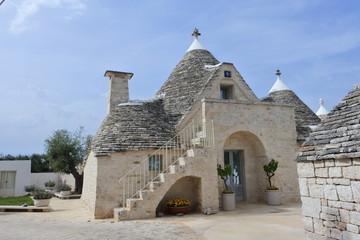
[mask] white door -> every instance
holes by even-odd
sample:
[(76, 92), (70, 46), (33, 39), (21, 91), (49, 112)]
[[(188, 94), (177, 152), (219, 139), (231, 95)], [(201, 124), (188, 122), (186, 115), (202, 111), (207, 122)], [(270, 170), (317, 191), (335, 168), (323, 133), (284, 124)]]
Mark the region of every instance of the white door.
[(0, 171), (0, 196), (4, 197), (5, 196), (14, 196), (15, 194), (15, 187), (16, 171)]

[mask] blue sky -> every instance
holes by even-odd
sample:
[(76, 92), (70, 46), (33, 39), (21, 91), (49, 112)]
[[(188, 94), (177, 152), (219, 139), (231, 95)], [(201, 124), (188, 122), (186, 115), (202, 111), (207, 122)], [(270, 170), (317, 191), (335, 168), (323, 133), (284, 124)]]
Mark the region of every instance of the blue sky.
[(281, 69), (282, 79), (313, 111), (317, 111), (319, 98), (324, 98), (326, 109), (331, 110), (360, 79), (360, 2), (356, 0), (282, 0), (204, 1), (172, 0), (135, 1), (107, 0), (103, 1), (87, 0), (6, 0), (0, 8), (0, 154), (20, 154), (43, 153), (45, 139), (58, 129), (76, 130), (80, 125), (85, 127), (88, 134), (95, 134), (106, 114), (108, 79), (102, 76), (106, 70), (124, 71), (135, 73), (129, 84), (131, 99), (144, 99), (152, 97), (165, 81), (192, 42), (192, 31), (196, 26), (201, 32), (200, 41), (221, 62), (232, 62), (258, 97), (264, 97), (276, 81), (275, 70)]

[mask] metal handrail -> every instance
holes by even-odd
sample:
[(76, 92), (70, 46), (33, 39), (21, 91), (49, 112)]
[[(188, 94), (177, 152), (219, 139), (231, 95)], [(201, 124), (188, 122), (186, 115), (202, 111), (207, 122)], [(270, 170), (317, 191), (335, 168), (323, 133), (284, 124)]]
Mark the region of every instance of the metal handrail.
[(177, 163), (181, 157), (184, 157), (187, 153), (187, 151), (198, 147), (210, 147), (214, 145), (214, 140), (213, 121), (208, 123), (204, 122), (201, 127), (195, 125), (194, 121), (193, 121), (183, 129), (175, 136), (161, 147), (146, 158), (136, 166), (125, 174), (119, 181), (122, 186), (122, 201), (120, 205), (124, 207), (126, 206), (126, 200), (133, 198), (138, 195), (152, 183), (161, 176), (160, 174), (167, 172), (171, 166)]

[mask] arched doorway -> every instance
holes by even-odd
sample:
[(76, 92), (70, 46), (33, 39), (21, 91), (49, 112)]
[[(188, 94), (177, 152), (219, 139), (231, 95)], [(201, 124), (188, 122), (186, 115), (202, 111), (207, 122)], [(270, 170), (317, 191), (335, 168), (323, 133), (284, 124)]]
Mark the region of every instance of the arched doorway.
[(225, 141), (223, 148), (223, 163), (232, 165), (232, 175), (228, 177), (227, 183), (228, 183), (231, 189), (235, 191), (236, 201), (258, 202), (263, 200), (263, 189), (265, 189), (266, 181), (262, 166), (267, 162), (266, 151), (261, 141), (257, 136), (250, 132), (244, 131), (240, 131), (232, 134)]

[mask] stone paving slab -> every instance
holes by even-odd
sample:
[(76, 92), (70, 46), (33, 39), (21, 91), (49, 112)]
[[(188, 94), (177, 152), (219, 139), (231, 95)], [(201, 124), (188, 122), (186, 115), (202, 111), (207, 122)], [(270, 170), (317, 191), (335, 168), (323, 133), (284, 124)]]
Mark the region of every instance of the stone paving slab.
[(116, 222), (112, 219), (100, 220), (90, 220), (80, 199), (69, 199), (65, 201), (52, 197), (50, 205), (54, 211), (48, 212), (0, 212), (0, 238), (9, 240), (16, 239), (38, 240), (47, 239), (74, 239), (78, 240), (93, 239), (103, 239), (148, 240), (157, 239), (186, 240), (225, 239), (230, 240), (234, 239), (241, 240), (301, 240), (305, 239), (303, 229), (300, 205), (296, 205), (272, 207), (262, 204), (237, 204), (237, 211), (223, 211), (213, 215), (189, 214), (182, 216), (169, 216), (148, 220), (140, 220)]

